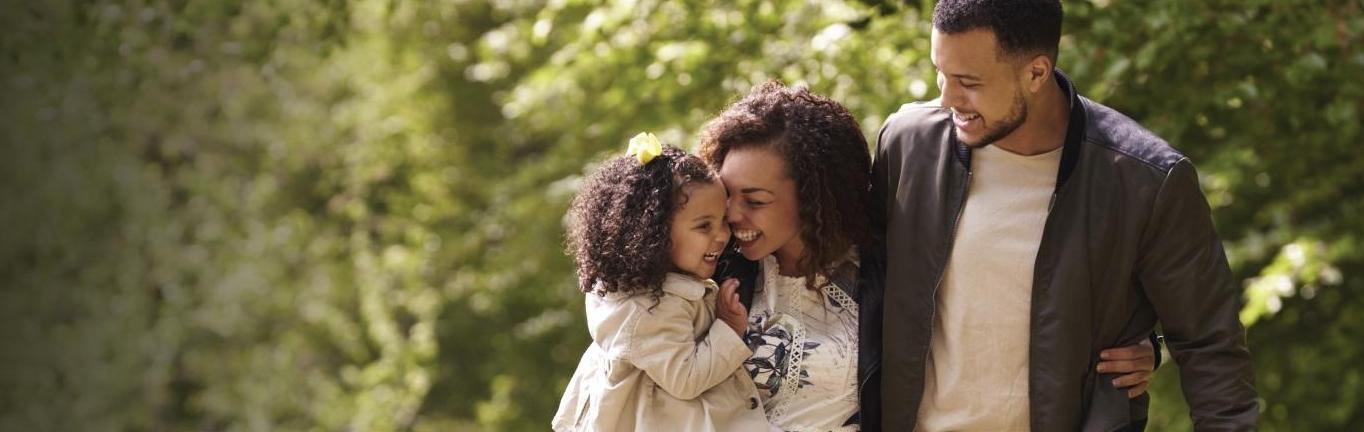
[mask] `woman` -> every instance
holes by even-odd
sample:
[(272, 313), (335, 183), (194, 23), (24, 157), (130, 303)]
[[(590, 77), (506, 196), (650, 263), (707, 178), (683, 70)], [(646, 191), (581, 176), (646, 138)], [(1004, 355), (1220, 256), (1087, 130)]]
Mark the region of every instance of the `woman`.
[(761, 84), (705, 127), (699, 154), (719, 170), (730, 195), (728, 219), (742, 258), (760, 263), (756, 284), (746, 284), (745, 291), (751, 290), (748, 341), (755, 354), (744, 364), (757, 385), (770, 423), (784, 430), (856, 430), (858, 410), (858, 307), (855, 289), (858, 246), (868, 243), (870, 221), (868, 208), (871, 161), (863, 135), (848, 111), (831, 100), (773, 82)]
[[(745, 339), (754, 353), (744, 364), (758, 388), (769, 423), (782, 430), (857, 431), (861, 425), (859, 391), (876, 395), (873, 359), (859, 357), (858, 352), (868, 348), (858, 341), (879, 343), (879, 328), (859, 328), (859, 307), (875, 307), (876, 299), (858, 296), (880, 289), (859, 289), (859, 285), (879, 283), (881, 269), (874, 254), (869, 210), (870, 160), (867, 143), (852, 115), (838, 103), (800, 88), (788, 88), (774, 81), (759, 85), (705, 126), (698, 154), (718, 170), (729, 193), (728, 217), (738, 254), (729, 253), (715, 278), (735, 277), (744, 282), (741, 297), (749, 309), (749, 327)], [(1143, 393), (1154, 362), (1117, 364), (1119, 372), (1132, 372)], [(1149, 345), (1121, 349), (1148, 353)], [(867, 422), (871, 425), (874, 406), (869, 406)], [(865, 260), (859, 259), (859, 251), (868, 252)]]

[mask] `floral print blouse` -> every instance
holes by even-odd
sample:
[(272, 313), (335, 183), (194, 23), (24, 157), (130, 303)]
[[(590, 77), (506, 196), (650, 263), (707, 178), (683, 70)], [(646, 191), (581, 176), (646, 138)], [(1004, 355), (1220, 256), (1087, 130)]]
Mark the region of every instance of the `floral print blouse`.
[(770, 256), (761, 260), (762, 274), (761, 289), (754, 294), (745, 341), (754, 352), (743, 365), (755, 382), (770, 425), (785, 431), (857, 431), (859, 426), (855, 420), (858, 411), (857, 374), (858, 334), (858, 307), (854, 299), (841, 288), (820, 278), (813, 291), (806, 287), (805, 278), (783, 276), (778, 273), (776, 259)]

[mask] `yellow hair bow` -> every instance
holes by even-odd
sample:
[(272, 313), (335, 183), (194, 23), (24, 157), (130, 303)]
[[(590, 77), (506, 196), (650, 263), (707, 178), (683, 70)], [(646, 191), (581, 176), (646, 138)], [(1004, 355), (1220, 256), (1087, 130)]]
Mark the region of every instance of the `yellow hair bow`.
[(628, 148), (627, 155), (635, 156), (641, 165), (646, 165), (657, 156), (661, 155), (662, 151), (662, 147), (661, 143), (653, 133), (642, 132), (630, 139)]

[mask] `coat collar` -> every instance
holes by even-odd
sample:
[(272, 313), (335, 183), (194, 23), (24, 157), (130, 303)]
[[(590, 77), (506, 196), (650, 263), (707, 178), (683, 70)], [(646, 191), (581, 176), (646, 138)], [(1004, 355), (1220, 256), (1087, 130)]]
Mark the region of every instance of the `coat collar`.
[(1070, 105), (1069, 121), (1056, 182), (1057, 191), (1065, 184), (1077, 163), (1085, 133), (1087, 118), (1086, 111), (1080, 96), (1069, 78), (1059, 69), (1054, 69), (1054, 75), (1059, 85), (1068, 98)]
[(715, 282), (709, 279), (699, 279), (695, 277), (678, 273), (668, 273), (666, 276), (662, 286), (663, 291), (670, 294), (676, 295), (690, 301), (697, 301), (702, 299), (710, 290), (719, 290)]

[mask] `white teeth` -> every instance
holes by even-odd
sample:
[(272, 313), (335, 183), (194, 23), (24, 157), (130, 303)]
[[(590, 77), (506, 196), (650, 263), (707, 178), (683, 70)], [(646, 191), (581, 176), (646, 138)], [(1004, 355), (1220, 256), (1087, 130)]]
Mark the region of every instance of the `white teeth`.
[(755, 230), (740, 230), (736, 231), (734, 235), (742, 241), (751, 241), (757, 238), (762, 232)]

